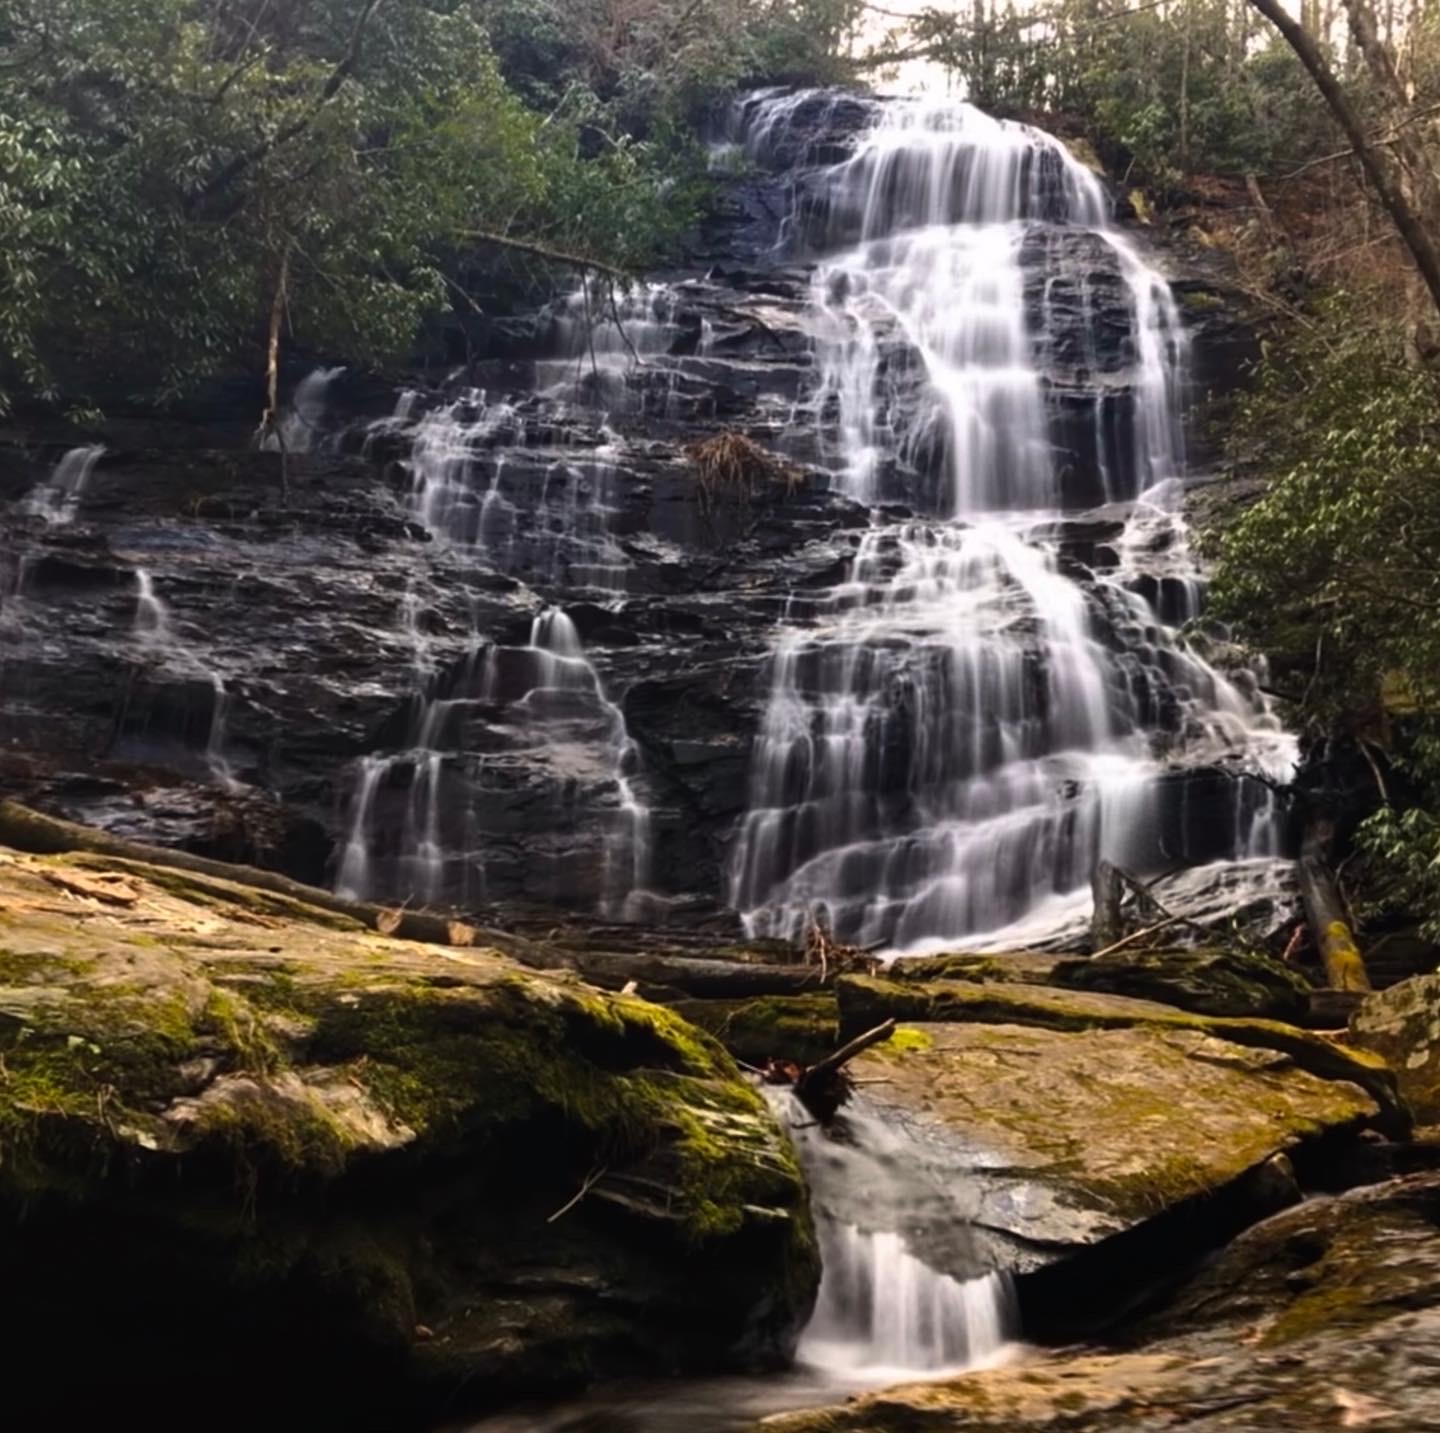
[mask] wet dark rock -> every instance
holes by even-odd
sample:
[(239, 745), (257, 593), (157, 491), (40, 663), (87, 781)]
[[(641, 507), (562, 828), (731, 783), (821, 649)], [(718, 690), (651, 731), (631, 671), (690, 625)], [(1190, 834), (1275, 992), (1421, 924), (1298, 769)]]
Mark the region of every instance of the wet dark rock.
[[(876, 100), (830, 91), (803, 95), (753, 149), (757, 166), (734, 183), (695, 239), (693, 267), (661, 276), (654, 350), (621, 368), (561, 357), (565, 298), (510, 291), (451, 380), (416, 377), (408, 402), (413, 420), (454, 402), (458, 419), (488, 418), (464, 441), (470, 474), (441, 523), (416, 498), (408, 432), (388, 421), (399, 395), (357, 367), (336, 374), (283, 484), (279, 455), (246, 450), (256, 408), (254, 382), (216, 389), (181, 419), (121, 411), (96, 437), (108, 443), (70, 527), (46, 527), (23, 503), (61, 456), (63, 438), (0, 447), (0, 751), (62, 774), (103, 764), (152, 772), (138, 788), (214, 785), (216, 821), (229, 806), (219, 771), (284, 812), (295, 838), (243, 854), (313, 880), (337, 880), (351, 839), (364, 758), (377, 762), (368, 873), (376, 897), (470, 908), (616, 908), (614, 834), (623, 818), (619, 760), (590, 741), (602, 722), (590, 711), (586, 752), (524, 710), (523, 650), (537, 614), (558, 604), (574, 623), (606, 699), (622, 712), (634, 751), (624, 776), (652, 819), (646, 919), (690, 923), (725, 910), (736, 821), (749, 802), (750, 759), (770, 684), (770, 643), (791, 602), (830, 588), (845, 575), (870, 514), (829, 490), (841, 447), (833, 422), (809, 423), (802, 408), (814, 381), (810, 264), (777, 248), (782, 222), (798, 205), (815, 223), (843, 222), (814, 193), (875, 113)], [(1047, 335), (1040, 368), (1067, 499), (1079, 511), (1105, 499), (1128, 449), (1133, 334), (1115, 252), (1101, 240), (1047, 222), (1028, 240), (1025, 303)], [(1219, 855), (1237, 810), (1236, 782), (1221, 769), (1178, 772), (1157, 843), (1186, 863)], [(685, 446), (733, 428), (799, 466), (800, 480), (732, 502), (703, 492)], [(215, 851), (201, 799), (187, 820), (172, 798), (146, 830), (144, 807), (59, 781), (34, 796), (55, 810), (152, 840)], [(878, 495), (888, 520), (943, 509), (950, 438), (939, 429), (895, 459)], [(1117, 514), (1080, 517), (1053, 530), (1066, 573), (1087, 584), (1117, 638), (1132, 615), (1093, 581), (1116, 564)], [(1143, 644), (1120, 693), (1167, 740), (1183, 723), (1182, 674), (1144, 656)], [(909, 419), (933, 399), (920, 355), (897, 328), (882, 343), (883, 400)], [(430, 700), (446, 700), (444, 760), (416, 760)], [(141, 573), (168, 612), (164, 639), (140, 622)], [(1188, 303), (1198, 354), (1221, 311)], [(887, 775), (902, 769), (907, 751), (898, 737), (884, 757)], [(427, 802), (443, 812), (429, 838)], [(422, 872), (420, 846), (441, 848)]]

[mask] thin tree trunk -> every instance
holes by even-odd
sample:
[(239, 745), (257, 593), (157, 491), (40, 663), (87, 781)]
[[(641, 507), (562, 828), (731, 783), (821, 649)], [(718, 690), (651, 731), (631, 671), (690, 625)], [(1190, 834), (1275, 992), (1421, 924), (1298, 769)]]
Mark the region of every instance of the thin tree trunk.
[(1189, 124), (1190, 118), (1189, 89), (1192, 43), (1192, 0), (1185, 0), (1182, 65), (1179, 101), (1179, 154), (1182, 178), (1188, 178), (1190, 170), (1190, 143)]
[[(1357, 156), (1395, 226), (1425, 284), (1436, 311), (1440, 315), (1440, 249), (1410, 200), (1391, 160), (1373, 145), (1329, 64), (1313, 38), (1284, 10), (1282, 0), (1250, 0), (1251, 4), (1278, 29), (1312, 77), (1335, 118), (1354, 147)], [(1347, 13), (1365, 9), (1361, 0), (1345, 0)]]
[(1091, 926), (1091, 954), (1113, 947), (1124, 934), (1124, 924), (1121, 912), (1124, 884), (1119, 870), (1111, 863), (1102, 859), (1097, 862), (1091, 880), (1093, 903)]
[(289, 457), (287, 443), (280, 415), (278, 398), (281, 333), (288, 300), (290, 245), (287, 241), (282, 253), (272, 301), (267, 344), (267, 363), (266, 380), (267, 406), (261, 422), (261, 434), (274, 436), (280, 453), (282, 498), (288, 503), (289, 493)]

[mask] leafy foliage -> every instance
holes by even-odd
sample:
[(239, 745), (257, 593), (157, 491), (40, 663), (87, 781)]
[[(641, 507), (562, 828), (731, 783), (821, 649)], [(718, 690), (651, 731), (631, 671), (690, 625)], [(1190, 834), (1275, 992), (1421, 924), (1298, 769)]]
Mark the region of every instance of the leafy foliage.
[(1388, 748), (1395, 769), (1388, 800), (1356, 832), (1359, 887), (1369, 910), (1406, 909), (1422, 914), (1430, 933), (1440, 938), (1440, 786), (1440, 464), (1440, 383), (1434, 373), (1404, 363), (1397, 335), (1380, 335), (1341, 301), (1306, 334), (1269, 360), (1257, 389), (1240, 407), (1232, 439), (1237, 460), (1267, 481), (1261, 498), (1207, 540), (1218, 558), (1213, 606), (1271, 658), (1301, 720)]
[(289, 340), (364, 361), (402, 352), (423, 317), (448, 302), (460, 260), (482, 233), (639, 268), (672, 244), (694, 219), (704, 195), (701, 156), (682, 104), (692, 87), (738, 79), (783, 17), (831, 0), (727, 0), (718, 7), (662, 0), (341, 0), (0, 0), (0, 405), (19, 396), (73, 402), (125, 375), (126, 395), (176, 395), (200, 376), (237, 361), (255, 363), (278, 297)]
[(1440, 700), (1440, 490), (1435, 478), (1440, 465), (1440, 391), (1433, 373), (1409, 366), (1386, 338), (1356, 323), (1341, 308), (1269, 360), (1257, 389), (1239, 407), (1231, 438), (1238, 459), (1268, 479), (1263, 495), (1213, 540), (1219, 559), (1213, 600), (1286, 674), (1309, 715), (1325, 719), (1390, 710), (1432, 711)]
[(847, 37), (866, 7), (862, 0), (482, 0), (481, 7), (505, 72), (517, 89), (534, 103), (551, 110), (580, 94), (599, 102), (611, 120), (644, 133), (657, 118), (695, 110), (745, 82), (783, 80), (820, 84), (849, 77), (845, 54)]
[(1001, 112), (1066, 114), (1080, 119), (1100, 143), (1129, 155), (1137, 175), (1162, 188), (1195, 171), (1218, 173), (1269, 172), (1281, 164), (1294, 164), (1330, 142), (1330, 124), (1312, 84), (1284, 42), (1270, 38), (1244, 0), (1184, 0), (1162, 7), (1095, 0), (1042, 0), (1041, 4), (926, 8), (910, 28), (914, 43), (931, 58), (960, 74), (975, 103)]

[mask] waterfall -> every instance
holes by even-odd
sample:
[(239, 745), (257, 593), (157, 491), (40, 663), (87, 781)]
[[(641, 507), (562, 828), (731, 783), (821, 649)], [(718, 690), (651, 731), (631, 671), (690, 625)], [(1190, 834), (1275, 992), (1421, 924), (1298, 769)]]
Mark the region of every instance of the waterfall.
[(279, 432), (268, 435), (261, 444), (265, 450), (297, 454), (315, 451), (323, 446), (327, 433), (327, 405), (329, 390), (334, 382), (347, 370), (342, 366), (316, 368), (296, 385), (289, 405), (280, 420)]
[(997, 1272), (962, 1281), (933, 1270), (908, 1251), (900, 1234), (865, 1232), (855, 1226), (830, 1223), (821, 1228), (822, 1279), (816, 1309), (797, 1353), (802, 1362), (871, 1379), (935, 1374), (985, 1366), (996, 1361), (1011, 1342), (1011, 1294), (1007, 1278)]
[[(1098, 855), (1143, 872), (1179, 861), (1243, 858), (1275, 849), (1279, 829), (1270, 786), (1246, 776), (1285, 777), (1295, 752), (1249, 675), (1229, 676), (1206, 662), (1177, 629), (1197, 615), (1203, 584), (1186, 542), (1183, 516), (1185, 335), (1169, 286), (1114, 226), (1104, 186), (1052, 137), (956, 103), (880, 102), (853, 152), (823, 167), (796, 213), (793, 241), (819, 251), (811, 291), (818, 327), (815, 392), (802, 412), (844, 492), (873, 513), (843, 583), (792, 599), (771, 653), (769, 698), (752, 761), (750, 800), (733, 852), (730, 896), (752, 934), (796, 937), (814, 911), (844, 940), (899, 949), (1044, 934), (1081, 902)], [(1186, 818), (1184, 776), (1203, 767), (1229, 773), (1231, 813), (1222, 842)], [(760, 152), (785, 137), (798, 101), (783, 95), (751, 104), (748, 121)], [(1115, 535), (1084, 571), (1063, 547), (1069, 521), (1090, 511)]]
[(204, 660), (192, 645), (177, 635), (169, 606), (156, 589), (153, 574), (143, 566), (134, 569), (136, 589), (132, 634), (149, 661), (198, 678), (209, 688), (210, 706), (202, 755), (206, 769), (216, 783), (232, 793), (243, 788), (226, 753), (226, 725), (230, 702), (230, 695), (222, 673)]

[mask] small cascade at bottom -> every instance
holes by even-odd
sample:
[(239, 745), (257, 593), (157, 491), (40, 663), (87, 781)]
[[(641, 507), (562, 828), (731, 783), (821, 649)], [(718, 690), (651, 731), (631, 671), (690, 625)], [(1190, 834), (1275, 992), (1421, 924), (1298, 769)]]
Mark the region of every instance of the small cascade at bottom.
[[(974, 1248), (959, 1171), (938, 1172), (922, 1145), (883, 1111), (854, 1099), (829, 1126), (819, 1125), (788, 1090), (766, 1089), (773, 1109), (789, 1130), (811, 1191), (823, 1272), (815, 1309), (799, 1345), (796, 1361), (834, 1381), (862, 1386), (933, 1377), (998, 1365), (1014, 1355), (1019, 1323), (1013, 1287), (1008, 1274), (987, 1267)], [(935, 1267), (917, 1253), (904, 1230), (945, 1224), (945, 1262), (958, 1261), (964, 1278)]]
[(817, 1306), (797, 1353), (802, 1363), (871, 1381), (947, 1373), (990, 1366), (1001, 1360), (1013, 1345), (1013, 1294), (1008, 1277), (998, 1272), (963, 1281), (932, 1269), (909, 1252), (901, 1235), (893, 1232), (867, 1232), (853, 1225), (823, 1221), (819, 1232), (823, 1271)]

